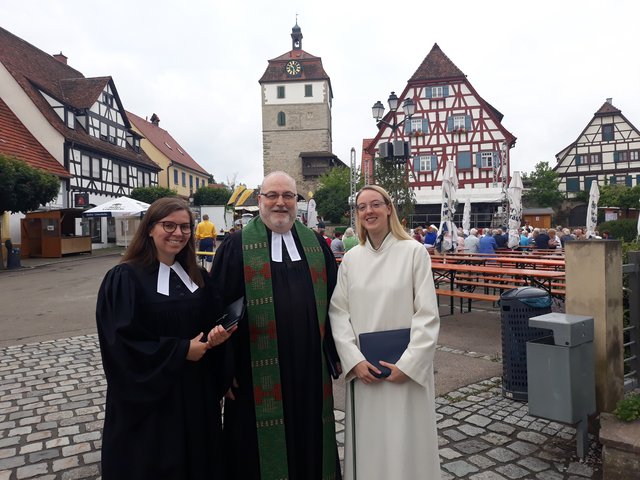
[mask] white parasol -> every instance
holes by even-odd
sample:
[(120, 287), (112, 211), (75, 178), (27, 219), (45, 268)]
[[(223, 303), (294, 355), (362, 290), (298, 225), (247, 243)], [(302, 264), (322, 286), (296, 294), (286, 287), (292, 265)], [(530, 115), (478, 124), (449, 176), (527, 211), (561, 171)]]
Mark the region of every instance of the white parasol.
[(122, 196), (82, 212), (82, 216), (91, 218), (102, 217), (117, 217), (122, 219), (122, 224), (125, 242), (125, 249), (127, 246), (128, 222), (125, 220), (130, 217), (140, 217), (146, 212), (150, 205), (144, 202), (140, 201), (124, 196)]
[(307, 222), (307, 227), (313, 229), (317, 227), (318, 223), (317, 216), (316, 203), (314, 199), (310, 198), (307, 205), (307, 216), (306, 214)]
[(442, 181), (442, 195), (441, 218), (441, 223), (436, 242), (435, 247), (440, 253), (449, 252), (455, 252), (457, 245), (457, 229), (454, 223), (455, 206), (457, 193), (458, 181), (453, 161), (449, 160), (445, 168)]
[(597, 225), (598, 205), (600, 194), (598, 185), (597, 181), (593, 180), (591, 184), (589, 197), (589, 201), (586, 220), (586, 238), (588, 239), (595, 236), (595, 230)]
[(462, 222), (462, 226), (464, 234), (468, 235), (470, 230), (471, 224), (471, 205), (470, 200), (471, 199), (467, 198), (464, 205)]
[(519, 229), (521, 224), (522, 210), (522, 197), (523, 185), (519, 171), (515, 171), (507, 190), (507, 195), (509, 200), (508, 247), (513, 249), (519, 245), (520, 240)]

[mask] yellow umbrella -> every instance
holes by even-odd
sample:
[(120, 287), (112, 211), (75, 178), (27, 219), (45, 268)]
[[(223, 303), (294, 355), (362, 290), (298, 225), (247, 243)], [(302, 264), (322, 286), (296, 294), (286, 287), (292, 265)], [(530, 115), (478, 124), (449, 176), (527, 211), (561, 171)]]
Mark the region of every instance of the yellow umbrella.
[(249, 198), (250, 198), (254, 191), (253, 189), (245, 189), (242, 193), (238, 199), (236, 203), (236, 206), (240, 206)]
[(240, 194), (242, 192), (247, 189), (244, 185), (240, 185), (235, 188), (233, 193), (228, 201), (227, 205), (232, 205), (236, 200)]

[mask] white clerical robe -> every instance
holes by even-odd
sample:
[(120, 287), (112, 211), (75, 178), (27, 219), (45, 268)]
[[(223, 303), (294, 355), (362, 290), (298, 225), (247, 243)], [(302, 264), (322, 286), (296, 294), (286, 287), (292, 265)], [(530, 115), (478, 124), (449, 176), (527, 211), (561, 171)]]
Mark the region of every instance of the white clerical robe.
[[(345, 455), (345, 480), (354, 480), (354, 455), (358, 480), (440, 480), (440, 469), (435, 414), (435, 399), (433, 361), (439, 329), (439, 317), (429, 255), (424, 246), (414, 240), (398, 240), (390, 233), (377, 251), (368, 243), (354, 247), (346, 253), (339, 268), (337, 285), (332, 297), (329, 311), (333, 336), (347, 381)], [(357, 379), (350, 370), (364, 358), (358, 347), (358, 334), (367, 332), (411, 327), (410, 344), (396, 364), (410, 379), (402, 384), (395, 384), (387, 381), (366, 385)], [(355, 414), (355, 456), (352, 418)], [(355, 394), (352, 408), (352, 381)]]

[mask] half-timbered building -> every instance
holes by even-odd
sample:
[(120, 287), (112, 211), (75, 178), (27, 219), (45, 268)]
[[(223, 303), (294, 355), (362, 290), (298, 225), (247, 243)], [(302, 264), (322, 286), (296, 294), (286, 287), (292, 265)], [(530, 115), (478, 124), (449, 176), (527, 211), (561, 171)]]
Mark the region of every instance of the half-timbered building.
[(409, 142), (410, 149), (407, 164), (408, 181), (416, 194), (416, 214), (440, 214), (442, 176), (448, 160), (454, 160), (459, 183), (458, 200), (462, 203), (470, 199), (474, 219), (484, 214), (485, 222), (489, 222), (493, 214), (504, 200), (504, 190), (510, 179), (510, 149), (514, 147), (516, 139), (502, 124), (503, 115), (478, 94), (465, 75), (443, 52), (437, 43), (431, 50), (410, 79), (398, 99), (399, 105), (409, 98), (416, 104), (415, 113), (408, 119), (400, 108), (395, 112), (388, 112), (378, 125), (379, 129), (377, 134), (363, 153), (363, 164), (366, 155), (380, 156), (380, 145), (400, 141)]
[[(63, 54), (49, 55), (0, 27), (0, 97), (11, 111), (53, 158), (71, 174), (61, 184), (60, 204), (62, 208), (74, 207), (76, 199), (81, 198), (83, 203), (98, 205), (117, 196), (127, 195), (136, 187), (157, 185), (159, 168), (140, 148), (140, 135), (132, 130), (112, 77), (86, 78), (78, 71), (67, 65), (67, 59)], [(115, 222), (98, 219), (84, 222), (84, 234), (90, 232), (95, 243), (105, 244), (115, 240)]]
[(554, 169), (558, 174), (560, 181), (559, 189), (567, 194), (570, 199), (579, 191), (589, 192), (592, 181), (597, 181), (600, 186), (610, 184), (619, 184), (631, 187), (640, 184), (640, 132), (612, 103), (609, 97), (593, 116), (576, 140), (566, 147), (556, 155), (557, 163)]

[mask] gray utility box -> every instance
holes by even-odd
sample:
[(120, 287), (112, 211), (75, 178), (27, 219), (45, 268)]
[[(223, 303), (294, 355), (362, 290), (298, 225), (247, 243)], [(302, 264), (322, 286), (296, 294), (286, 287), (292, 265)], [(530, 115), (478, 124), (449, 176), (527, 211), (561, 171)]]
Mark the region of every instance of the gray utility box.
[(553, 331), (553, 335), (527, 342), (528, 401), (530, 414), (536, 416), (561, 422), (573, 424), (586, 419), (587, 416), (595, 412), (594, 348), (593, 344), (594, 332), (594, 321), (592, 317), (557, 313), (550, 313), (529, 318), (530, 327), (549, 329)]

